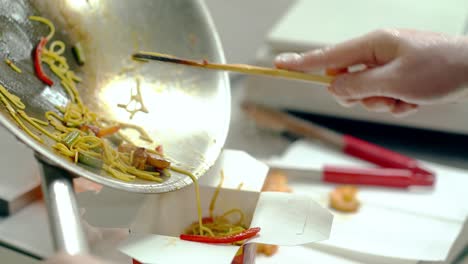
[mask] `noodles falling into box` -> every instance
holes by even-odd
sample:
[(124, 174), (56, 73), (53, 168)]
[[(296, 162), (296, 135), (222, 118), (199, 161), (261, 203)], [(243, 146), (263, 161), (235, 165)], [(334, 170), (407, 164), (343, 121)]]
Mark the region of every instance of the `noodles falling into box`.
[[(195, 197), (193, 185), (178, 191), (156, 195), (130, 194), (114, 190), (105, 189), (98, 194), (86, 193), (78, 195), (79, 205), (87, 210), (83, 218), (91, 225), (103, 228), (114, 227), (127, 227), (131, 230), (129, 235), (119, 248), (121, 252), (142, 263), (150, 264), (189, 261), (193, 263), (231, 263), (241, 246), (244, 250), (243, 264), (248, 264), (256, 250), (248, 250), (257, 243), (285, 246), (296, 246), (327, 239), (330, 233), (333, 215), (306, 196), (291, 193), (261, 192), (268, 170), (267, 166), (241, 151), (225, 150), (216, 163), (200, 180), (200, 190), (203, 215), (208, 215), (210, 202), (220, 179), (220, 171), (224, 170), (225, 180), (219, 193), (214, 215), (219, 215), (233, 208), (238, 208), (244, 212), (246, 224), (251, 227), (260, 227), (261, 231), (254, 237), (245, 241), (243, 245), (216, 245), (179, 240), (179, 236), (192, 223), (197, 219), (197, 208), (192, 198)], [(238, 187), (240, 182), (244, 183), (240, 191)]]

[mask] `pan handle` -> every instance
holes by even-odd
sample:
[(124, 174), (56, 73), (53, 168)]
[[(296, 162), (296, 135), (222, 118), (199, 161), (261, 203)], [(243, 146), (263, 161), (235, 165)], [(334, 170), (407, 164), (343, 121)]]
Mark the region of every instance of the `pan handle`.
[(62, 252), (72, 255), (81, 254), (85, 254), (89, 252), (87, 240), (84, 234), (77, 207), (73, 189), (72, 178), (68, 172), (54, 165), (46, 158), (36, 153), (36, 158), (41, 166), (41, 170), (42, 188), (49, 215), (49, 223), (52, 235), (55, 251)]

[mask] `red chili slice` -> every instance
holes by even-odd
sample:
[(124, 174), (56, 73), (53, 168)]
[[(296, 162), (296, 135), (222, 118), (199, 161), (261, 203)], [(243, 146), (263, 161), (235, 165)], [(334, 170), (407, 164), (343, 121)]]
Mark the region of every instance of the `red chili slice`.
[(50, 86), (51, 86), (55, 83), (44, 73), (42, 66), (42, 62), (41, 60), (43, 48), (44, 48), (48, 41), (46, 37), (42, 37), (34, 52), (34, 65), (36, 74), (38, 78), (46, 84)]
[(212, 217), (203, 217), (202, 220), (203, 225), (204, 224), (209, 223), (213, 223), (213, 221), (214, 221)]
[(197, 235), (188, 235), (184, 234), (180, 235), (180, 239), (183, 240), (197, 242), (215, 244), (227, 244), (241, 241), (255, 236), (260, 232), (260, 228), (258, 227), (253, 227), (255, 228), (250, 228), (240, 233), (232, 235), (221, 237), (212, 237)]

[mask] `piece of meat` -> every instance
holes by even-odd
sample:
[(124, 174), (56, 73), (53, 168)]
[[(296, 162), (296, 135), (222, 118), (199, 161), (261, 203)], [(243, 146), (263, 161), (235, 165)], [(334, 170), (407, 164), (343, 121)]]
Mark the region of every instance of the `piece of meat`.
[(126, 153), (130, 153), (132, 151), (136, 151), (138, 147), (134, 146), (136, 145), (130, 144), (125, 143), (120, 145), (119, 144), (118, 150), (119, 152)]
[(166, 160), (162, 157), (156, 154), (152, 153), (148, 153), (148, 157), (147, 161), (148, 165), (154, 166), (155, 168), (160, 169), (165, 169), (170, 167), (170, 162)]
[(136, 168), (142, 170), (144, 170), (149, 156), (145, 148), (138, 148), (134, 151), (133, 156), (133, 161), (132, 165)]

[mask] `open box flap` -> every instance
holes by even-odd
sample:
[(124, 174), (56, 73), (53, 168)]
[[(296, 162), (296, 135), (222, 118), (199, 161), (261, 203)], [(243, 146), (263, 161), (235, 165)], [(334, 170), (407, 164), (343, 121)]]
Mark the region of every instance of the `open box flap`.
[(292, 246), (301, 245), (328, 239), (331, 229), (333, 216), (330, 212), (319, 205), (309, 197), (304, 195), (274, 192), (265, 192), (260, 195), (254, 214), (251, 225), (261, 227), (260, 235), (250, 240), (248, 243), (258, 243), (271, 244), (285, 246)]

